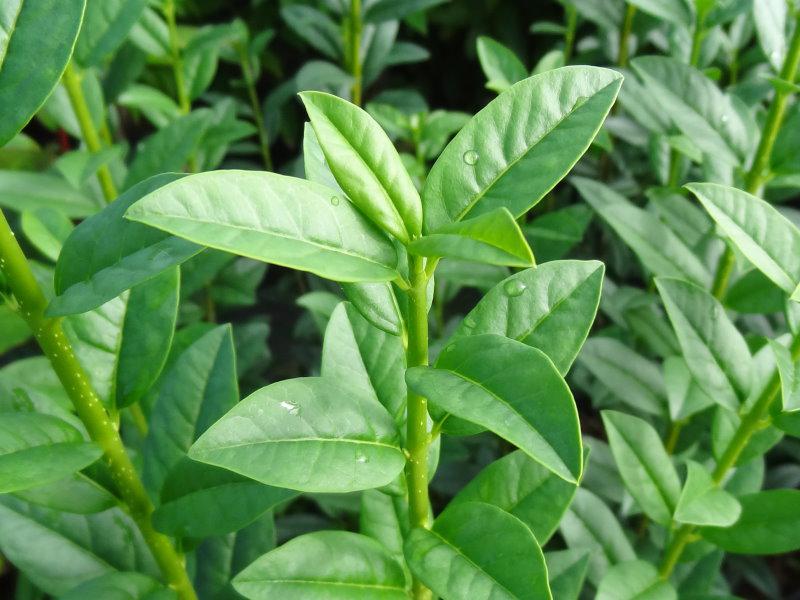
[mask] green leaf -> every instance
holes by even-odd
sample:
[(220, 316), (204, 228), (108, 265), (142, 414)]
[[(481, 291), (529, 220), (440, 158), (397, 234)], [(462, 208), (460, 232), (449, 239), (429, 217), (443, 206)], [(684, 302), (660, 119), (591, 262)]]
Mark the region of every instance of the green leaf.
[(70, 476), (51, 483), (16, 492), (15, 496), (33, 504), (69, 513), (84, 514), (90, 514), (104, 511), (117, 505), (119, 501), (110, 491), (91, 478), (81, 473), (76, 473)]
[(28, 326), (24, 319), (14, 310), (4, 303), (0, 305), (0, 355), (26, 342), (32, 335)]
[(715, 401), (705, 393), (692, 376), (688, 366), (683, 358), (676, 356), (670, 356), (664, 362), (664, 382), (668, 400), (670, 420), (674, 422), (683, 420), (713, 405)]
[(185, 459), (169, 472), (161, 492), (161, 503), (153, 515), (153, 524), (158, 530), (175, 537), (202, 538), (221, 535), (241, 529), (254, 521), (272, 507), (295, 496), (295, 492), (265, 485), (223, 469)]
[(77, 585), (115, 570), (134, 571), (154, 577), (159, 577), (159, 570), (133, 520), (120, 509), (116, 508), (92, 515), (75, 515), (34, 507), (8, 496), (0, 496), (0, 551), (12, 563), (38, 588), (51, 595), (58, 596), (66, 593)]
[(59, 81), (70, 58), (81, 26), (86, 0), (5, 0), (0, 21), (0, 98), (0, 148), (13, 138), (30, 120), (39, 109)]
[(787, 347), (774, 340), (767, 340), (772, 349), (775, 357), (781, 382), (781, 387), (782, 405), (783, 411), (795, 411), (800, 410), (800, 362), (793, 359), (791, 353)]
[(576, 245), (581, 242), (593, 215), (592, 210), (580, 204), (575, 204), (564, 208), (549, 212), (535, 218), (522, 228), (532, 247), (536, 249), (537, 260), (541, 263), (562, 259)]
[(321, 52), (327, 57), (337, 61), (343, 58), (342, 35), (339, 26), (326, 14), (310, 6), (299, 4), (292, 4), (282, 8), (280, 12), (282, 18), (293, 31), (312, 47)]
[(431, 530), (416, 528), (410, 533), (405, 546), (406, 559), (412, 572), (430, 589), (445, 600), (461, 600), (467, 598), (486, 598), (532, 600), (551, 599), (544, 556), (533, 534), (519, 519), (496, 507), (478, 502), (466, 502), (446, 509), (435, 521)]
[(305, 177), (310, 181), (323, 185), (343, 193), (328, 164), (311, 123), (307, 122), (304, 124), (303, 147), (303, 161)]
[(578, 600), (586, 578), (589, 562), (589, 553), (581, 550), (563, 550), (545, 553), (545, 558), (547, 566), (550, 589), (554, 600)]
[(183, 176), (175, 174), (165, 174), (150, 179), (133, 187), (97, 214), (79, 224), (65, 242), (56, 267), (54, 281), (57, 296), (50, 303), (47, 314), (53, 316), (81, 313), (96, 308), (118, 296), (127, 290), (156, 276), (163, 271), (182, 263), (201, 251), (201, 247), (146, 226), (126, 220), (123, 216), (128, 207), (144, 196), (166, 184)]
[(569, 548), (590, 551), (589, 577), (592, 582), (597, 583), (610, 566), (621, 562), (634, 560), (636, 556), (632, 547), (617, 519), (605, 503), (593, 493), (583, 488), (578, 488), (575, 497), (560, 524), (561, 533), (565, 539)]
[(80, 432), (69, 424), (55, 417), (36, 413), (18, 412), (20, 413), (3, 413), (0, 419), (0, 493), (13, 492), (53, 482), (78, 471), (96, 461), (103, 453), (95, 443), (85, 442)]
[(117, 50), (125, 40), (133, 26), (139, 20), (148, 0), (88, 0), (84, 21), (75, 49), (75, 59), (84, 67), (100, 66), (103, 61)]
[(176, 592), (165, 587), (155, 579), (138, 573), (130, 572), (111, 572), (105, 575), (90, 580), (74, 588), (66, 594), (59, 597), (59, 600), (84, 600), (90, 598), (103, 598), (107, 600), (173, 600), (177, 598)]
[(349, 303), (343, 302), (338, 305), (331, 316), (325, 332), (322, 354), (321, 374), (354, 387), (378, 400), (399, 424), (404, 420), (407, 391), (404, 379), (405, 365), (405, 351), (401, 339), (378, 329), (372, 325)]
[(226, 468), (269, 485), (310, 492), (347, 492), (383, 486), (391, 482), (403, 470), (405, 459), (398, 445), (398, 433), (390, 415), (376, 400), (360, 391), (328, 378), (300, 378), (278, 382), (257, 391), (237, 405), (215, 424), (192, 446), (189, 455), (193, 459)]
[(262, 556), (235, 577), (233, 583), (236, 590), (250, 600), (264, 600), (277, 598), (291, 600), (407, 600), (405, 576), (401, 567), (379, 543), (365, 536), (345, 531), (320, 531), (300, 536)]
[(673, 464), (662, 443), (658, 434), (649, 423), (636, 417), (615, 411), (604, 410), (602, 417), (614, 458), (626, 487), (646, 515), (658, 523), (669, 526), (681, 492), (680, 480)]
[(498, 335), (486, 334), (458, 338), (443, 350), (434, 367), (413, 367), (406, 372), (407, 384), (417, 393), (428, 398), (431, 403), (454, 415), (487, 428), (518, 447), (535, 460), (568, 482), (578, 482), (582, 471), (582, 451), (577, 412), (570, 390), (550, 360), (540, 350)]
[(379, 22), (396, 19), (403, 19), (421, 11), (426, 11), (438, 5), (448, 2), (448, 0), (374, 0), (366, 9), (364, 17), (367, 22)]
[(658, 98), (658, 105), (684, 134), (688, 137), (705, 153), (722, 162), (734, 165), (742, 164), (746, 161), (758, 137), (757, 126), (752, 115), (735, 96), (729, 96), (722, 92), (717, 85), (700, 71), (671, 57), (647, 56), (633, 59), (631, 64), (654, 98)]
[(690, 524), (723, 527), (731, 526), (737, 521), (741, 513), (741, 507), (737, 499), (724, 490), (716, 486), (704, 466), (692, 460), (687, 460), (687, 477), (675, 511), (674, 517), (677, 522)]
[(400, 336), (404, 326), (397, 298), (391, 284), (387, 282), (361, 282), (359, 283), (342, 283), (342, 289), (345, 296), (372, 325), (393, 335)]
[(487, 466), (460, 491), (451, 502), (450, 506), (471, 502), (481, 502), (499, 507), (517, 517), (529, 527), (541, 546), (544, 546), (553, 534), (575, 493), (576, 485), (565, 481), (527, 456), (524, 452), (517, 450)]
[(22, 171), (10, 171), (0, 170), (0, 206), (18, 212), (48, 208), (56, 210), (70, 218), (84, 218), (96, 212), (97, 206), (91, 198), (80, 192), (70, 187), (66, 180), (61, 177), (47, 174)]
[(758, 40), (761, 47), (770, 64), (776, 72), (780, 72), (787, 52), (788, 42), (786, 33), (789, 14), (789, 4), (783, 0), (761, 0), (753, 4), (753, 19)]
[(161, 490), (168, 475), (183, 459), (195, 440), (238, 402), (238, 393), (232, 332), (229, 324), (217, 327), (206, 333), (181, 353), (159, 384), (159, 393), (150, 420), (150, 432), (146, 441), (144, 452), (145, 457), (144, 480), (153, 491)]
[(408, 251), (413, 254), (430, 257), (447, 257), (497, 265), (525, 268), (534, 265), (533, 254), (519, 226), (509, 211), (503, 207), (491, 212), (444, 226), (435, 232), (416, 239), (408, 247)]
[(491, 38), (486, 36), (479, 36), (477, 42), (477, 52), (480, 63), (487, 80), (486, 87), (498, 93), (502, 93), (514, 84), (526, 78), (528, 74), (526, 67), (512, 50)]
[(731, 553), (761, 555), (780, 554), (797, 551), (800, 547), (800, 490), (778, 489), (749, 494), (739, 498), (742, 509), (741, 516), (733, 526), (725, 528), (715, 527), (702, 527), (699, 533), (707, 540)]
[(580, 177), (573, 177), (571, 181), (584, 199), (614, 230), (636, 254), (647, 270), (658, 276), (666, 276), (684, 278), (704, 286), (709, 285), (711, 281), (711, 276), (707, 268), (687, 245), (653, 214), (635, 206), (618, 193), (600, 182)]
[(717, 224), (739, 250), (765, 275), (787, 293), (792, 294), (800, 281), (800, 229), (768, 203), (746, 192), (730, 187), (709, 183), (693, 183), (686, 186), (695, 195)]
[(584, 345), (579, 357), (579, 362), (612, 393), (634, 410), (658, 416), (665, 414), (666, 393), (661, 372), (656, 364), (635, 352), (618, 340), (608, 337), (596, 336), (589, 339)]
[(684, 0), (630, 0), (630, 4), (640, 9), (644, 12), (665, 21), (686, 27), (693, 26), (694, 16), (688, 2)]
[(346, 201), (325, 187), (299, 179), (275, 174), (243, 171), (217, 171), (189, 176), (159, 188), (128, 209), (127, 217), (205, 245), (260, 260), (311, 272), (337, 281), (387, 281), (396, 278), (396, 252), (390, 241), (367, 221)]
[(748, 396), (751, 388), (752, 376), (751, 370), (752, 358), (745, 340), (730, 320), (721, 304), (707, 292), (692, 283), (670, 278), (657, 278), (656, 284), (680, 344), (684, 358), (696, 381), (707, 394), (722, 406), (735, 411)]
[(541, 350), (551, 359), (561, 374), (565, 375), (578, 354), (595, 318), (599, 301), (604, 271), (603, 263), (595, 261), (553, 261), (515, 274), (492, 288), (466, 317), (453, 335), (453, 339), (463, 336), (493, 333), (505, 336)]
[(594, 67), (564, 67), (525, 79), (502, 94), (474, 116), (450, 142), (431, 169), (422, 192), (425, 234), (434, 232), (446, 224), (504, 207), (516, 217), (525, 213), (562, 179), (590, 145), (615, 99), (623, 78), (615, 71)]
[(421, 234), (422, 212), (420, 197), (388, 136), (367, 112), (341, 98), (321, 92), (304, 92), (299, 95), (305, 106), (320, 145), (333, 175), (350, 200), (360, 211), (381, 228), (405, 243)]
[(43, 208), (33, 211), (24, 211), (21, 216), (20, 225), (24, 234), (35, 248), (50, 260), (57, 260), (63, 244), (73, 229), (71, 221), (62, 213), (56, 210), (47, 208)]
[(597, 591), (596, 600), (677, 600), (678, 596), (674, 588), (669, 582), (662, 579), (654, 566), (646, 561), (636, 560), (612, 566), (601, 581)]

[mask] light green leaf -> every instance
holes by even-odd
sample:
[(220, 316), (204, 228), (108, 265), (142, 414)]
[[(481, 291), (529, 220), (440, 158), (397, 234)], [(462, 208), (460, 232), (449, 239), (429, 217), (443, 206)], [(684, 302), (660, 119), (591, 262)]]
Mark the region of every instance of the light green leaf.
[(767, 340), (773, 350), (781, 382), (782, 402), (783, 411), (795, 411), (800, 410), (800, 362), (793, 359), (791, 353), (787, 347), (774, 340)]
[(91, 478), (81, 473), (74, 473), (68, 477), (43, 485), (16, 492), (15, 496), (32, 504), (69, 513), (84, 514), (89, 514), (101, 512), (116, 506), (119, 501), (110, 491)]
[(479, 36), (477, 42), (477, 52), (480, 63), (487, 80), (486, 87), (498, 93), (502, 93), (514, 84), (529, 76), (526, 67), (513, 51), (490, 37), (484, 36)]
[(3, 413), (0, 419), (0, 493), (13, 492), (50, 483), (72, 474), (95, 462), (103, 453), (95, 443), (86, 442), (79, 431), (67, 423), (55, 417), (43, 414), (23, 412), (15, 413)]
[(159, 228), (198, 243), (263, 261), (308, 271), (337, 281), (387, 281), (396, 278), (396, 252), (390, 241), (335, 192), (317, 184), (272, 173), (243, 171), (217, 171), (192, 175), (159, 188), (129, 208), (126, 217)]
[(694, 17), (692, 9), (688, 1), (684, 0), (629, 0), (630, 4), (640, 9), (644, 12), (648, 14), (668, 22), (683, 26), (688, 28), (693, 25)]
[(564, 512), (568, 507), (575, 493), (576, 485), (565, 481), (529, 457), (524, 452), (517, 450), (487, 466), (460, 491), (451, 502), (450, 506), (471, 502), (482, 502), (496, 506), (514, 515), (529, 527), (541, 546), (545, 545), (556, 529)]
[(32, 335), (30, 329), (24, 319), (6, 303), (0, 304), (0, 355), (26, 342)]
[(402, 19), (422, 11), (426, 11), (440, 4), (447, 2), (449, 0), (376, 0), (370, 3), (365, 12), (365, 20), (372, 22), (379, 22), (396, 19)]
[(387, 282), (361, 282), (359, 283), (342, 283), (342, 289), (345, 296), (372, 325), (393, 335), (400, 336), (404, 326), (397, 298), (391, 284)]
[(646, 561), (636, 560), (612, 566), (601, 581), (597, 591), (596, 600), (677, 600), (678, 596), (672, 585), (660, 577), (656, 567)]
[(427, 398), (433, 404), (454, 415), (487, 428), (517, 446), (532, 458), (568, 482), (579, 481), (582, 470), (582, 452), (576, 407), (569, 388), (546, 355), (537, 349), (498, 335), (486, 334), (458, 338), (443, 350), (434, 367), (414, 367), (405, 372), (407, 383), (414, 391)]
[(702, 527), (699, 533), (707, 540), (730, 553), (760, 555), (781, 554), (800, 550), (800, 490), (784, 489), (775, 489), (749, 494), (739, 498), (742, 509), (741, 516), (735, 524), (728, 528), (712, 527)]
[(126, 220), (123, 216), (128, 207), (147, 194), (183, 176), (175, 174), (165, 174), (150, 179), (133, 187), (101, 211), (78, 225), (64, 244), (56, 267), (54, 279), (56, 296), (49, 305), (47, 315), (56, 316), (86, 312), (114, 299), (125, 291), (156, 276), (160, 273), (187, 260), (203, 249), (199, 246), (146, 226)]
[(497, 507), (478, 502), (467, 502), (449, 508), (436, 519), (431, 530), (418, 528), (413, 530), (406, 541), (405, 552), (410, 569), (430, 589), (445, 600), (462, 600), (466, 598), (478, 600), (536, 600), (551, 599), (544, 556), (533, 534), (520, 520)]
[(547, 566), (550, 589), (554, 600), (578, 600), (587, 574), (590, 557), (588, 551), (578, 550), (563, 550), (545, 553), (545, 558)]
[(718, 403), (736, 412), (740, 403), (749, 395), (752, 379), (752, 357), (744, 339), (729, 318), (721, 304), (707, 292), (692, 283), (676, 279), (658, 278), (656, 283), (669, 317), (679, 341), (685, 360), (696, 381), (706, 393)]
[(298, 537), (262, 556), (235, 577), (233, 583), (236, 590), (250, 600), (270, 600), (276, 598), (285, 600), (407, 600), (405, 576), (401, 567), (379, 543), (365, 536), (345, 531), (319, 531)]
[(734, 188), (711, 183), (693, 183), (686, 186), (697, 198), (734, 245), (765, 275), (787, 293), (792, 294), (800, 281), (800, 230), (771, 205), (755, 196)]
[(85, 582), (71, 590), (66, 594), (59, 597), (59, 600), (84, 600), (92, 598), (111, 600), (174, 600), (178, 598), (175, 592), (165, 587), (155, 579), (139, 573), (129, 572), (111, 572), (107, 574)]
[(435, 232), (416, 239), (408, 247), (408, 251), (413, 254), (430, 257), (446, 257), (498, 265), (524, 268), (534, 265), (533, 254), (517, 222), (507, 209), (500, 208), (488, 213), (443, 226)]
[(95, 202), (84, 194), (70, 187), (66, 180), (61, 177), (53, 175), (23, 171), (10, 171), (0, 170), (0, 207), (19, 212), (47, 208), (56, 210), (70, 218), (81, 218), (86, 217), (96, 212), (97, 206)]
[(59, 80), (70, 58), (81, 26), (86, 0), (4, 0), (0, 18), (0, 108), (0, 147), (4, 145), (26, 125), (48, 97)]
[(331, 171), (341, 187), (355, 206), (378, 226), (406, 244), (421, 234), (422, 212), (420, 197), (397, 152), (386, 134), (367, 112), (336, 96), (319, 92), (303, 92), (300, 96), (307, 109), (312, 125)]
[(147, 0), (88, 0), (84, 21), (75, 49), (75, 57), (78, 63), (85, 67), (99, 66), (103, 60), (115, 52), (125, 40), (131, 29), (140, 17), (147, 3)]
[(653, 214), (635, 206), (621, 195), (602, 183), (582, 177), (575, 177), (570, 180), (584, 199), (614, 230), (636, 254), (647, 270), (658, 276), (666, 276), (684, 278), (705, 286), (710, 284), (711, 276), (707, 268), (687, 245)]
[(474, 116), (450, 142), (431, 169), (422, 192), (425, 234), (434, 232), (446, 224), (504, 207), (516, 217), (522, 215), (539, 201), (571, 168), (590, 145), (615, 99), (622, 82), (622, 76), (615, 71), (593, 67), (564, 67), (525, 79), (502, 94)]
[(71, 221), (62, 213), (56, 210), (48, 208), (42, 208), (34, 211), (24, 211), (21, 216), (20, 225), (25, 235), (34, 247), (50, 260), (57, 261), (62, 245), (73, 229)]
[(670, 418), (673, 422), (683, 420), (713, 405), (715, 401), (705, 393), (692, 376), (688, 366), (683, 358), (676, 356), (670, 356), (664, 362), (664, 380), (668, 401)]
[(581, 242), (593, 215), (593, 211), (588, 207), (579, 204), (575, 204), (563, 208), (548, 212), (533, 219), (522, 228), (531, 245), (535, 249), (537, 260), (541, 263), (557, 260), (563, 258), (576, 245)]
[(343, 58), (342, 35), (339, 26), (326, 14), (310, 6), (299, 4), (291, 4), (282, 8), (280, 12), (282, 18), (292, 30), (312, 47), (318, 50), (328, 57), (337, 61)]
[(331, 171), (315, 133), (311, 123), (307, 122), (304, 124), (303, 147), (303, 161), (305, 177), (310, 181), (323, 185), (340, 192), (344, 194)]
[(683, 523), (721, 527), (727, 527), (733, 525), (741, 515), (741, 507), (737, 499), (724, 490), (716, 486), (704, 466), (692, 460), (687, 460), (687, 477), (675, 511), (674, 517), (677, 522)]
[(405, 459), (398, 445), (398, 433), (390, 415), (376, 400), (360, 391), (328, 378), (300, 378), (276, 383), (259, 390), (238, 404), (204, 434), (191, 448), (189, 456), (195, 460), (223, 467), (270, 485), (309, 492), (347, 492), (383, 486), (391, 482), (403, 470)]
[(626, 487), (646, 515), (660, 524), (669, 525), (681, 492), (680, 480), (673, 464), (662, 443), (658, 434), (649, 423), (636, 417), (615, 411), (606, 410), (601, 413), (614, 458)]
[(770, 64), (776, 72), (780, 72), (787, 52), (787, 22), (789, 15), (789, 4), (784, 0), (759, 0), (753, 3), (753, 19), (758, 40), (761, 47)]
[(361, 504), (359, 514), (359, 529), (361, 533), (378, 541), (390, 552), (401, 565), (406, 565), (403, 550), (404, 538), (408, 533), (409, 526), (408, 511), (408, 505), (402, 496), (397, 496), (377, 490), (365, 490), (361, 495)]
[(552, 261), (513, 275), (491, 289), (466, 317), (453, 335), (453, 339), (463, 336), (493, 333), (519, 341), (539, 349), (549, 357), (562, 375), (566, 374), (584, 342), (596, 315), (604, 273), (604, 265), (596, 261)]

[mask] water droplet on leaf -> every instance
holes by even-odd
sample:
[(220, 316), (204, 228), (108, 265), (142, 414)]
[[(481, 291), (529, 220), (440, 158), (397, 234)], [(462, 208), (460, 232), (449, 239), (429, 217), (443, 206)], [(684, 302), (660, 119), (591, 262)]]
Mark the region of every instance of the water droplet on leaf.
[(504, 285), (504, 290), (507, 295), (511, 297), (517, 297), (521, 295), (526, 289), (526, 285), (522, 282), (518, 280), (508, 280)]
[(280, 407), (287, 411), (291, 415), (297, 415), (300, 409), (295, 403), (288, 401), (280, 401)]
[(368, 458), (365, 455), (361, 454), (357, 454), (356, 458), (356, 462), (363, 464), (364, 463), (368, 462)]
[(331, 205), (336, 206), (338, 206), (340, 202), (338, 196), (332, 196), (330, 199), (330, 201)]
[(468, 150), (463, 154), (463, 158), (464, 162), (468, 165), (474, 165), (478, 162), (479, 157), (478, 153), (474, 150)]
[(464, 325), (468, 328), (472, 329), (476, 326), (476, 322), (475, 318), (471, 316), (467, 316), (464, 321)]

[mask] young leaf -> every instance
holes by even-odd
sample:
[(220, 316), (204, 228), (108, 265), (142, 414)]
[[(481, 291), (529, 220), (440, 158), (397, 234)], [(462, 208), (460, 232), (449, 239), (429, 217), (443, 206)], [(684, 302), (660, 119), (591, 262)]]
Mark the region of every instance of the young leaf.
[(669, 410), (670, 420), (674, 422), (685, 419), (713, 405), (714, 401), (697, 383), (693, 377), (684, 359), (677, 356), (670, 356), (664, 362), (664, 384), (666, 388)]
[(409, 526), (408, 519), (408, 506), (402, 497), (391, 495), (378, 490), (365, 490), (361, 495), (361, 505), (359, 515), (359, 529), (361, 533), (378, 541), (390, 552), (401, 565), (405, 565), (403, 550), (404, 538), (408, 533)]
[(576, 486), (558, 477), (530, 458), (524, 452), (517, 450), (487, 466), (451, 500), (450, 506), (471, 502), (481, 502), (499, 507), (517, 517), (530, 528), (540, 545), (544, 546), (557, 528), (560, 520), (575, 494)]
[(597, 591), (596, 600), (677, 600), (678, 596), (672, 585), (660, 577), (656, 568), (650, 563), (640, 560), (635, 560), (612, 566), (601, 581)]
[(693, 22), (693, 15), (689, 3), (682, 0), (631, 0), (630, 4), (640, 9), (644, 12), (654, 16), (665, 21), (686, 27), (692, 26)]
[(311, 377), (282, 381), (263, 388), (243, 400), (216, 423), (192, 446), (189, 456), (195, 460), (223, 467), (269, 485), (310, 492), (347, 492), (383, 486), (391, 482), (403, 470), (405, 459), (398, 445), (398, 433), (390, 415), (374, 398), (331, 379)]
[(753, 18), (759, 43), (770, 64), (776, 72), (780, 72), (787, 52), (787, 43), (786, 28), (789, 6), (784, 0), (762, 0), (753, 4)]
[(479, 502), (467, 502), (446, 509), (435, 521), (432, 530), (413, 529), (406, 542), (405, 553), (411, 571), (437, 595), (446, 600), (460, 600), (466, 598), (513, 598), (523, 600), (551, 599), (544, 556), (531, 531), (517, 518), (499, 508)]
[(704, 539), (731, 553), (760, 555), (779, 554), (797, 551), (800, 547), (800, 490), (778, 489), (763, 491), (739, 497), (742, 510), (740, 518), (731, 527), (702, 527), (700, 532)]
[(498, 93), (502, 93), (514, 84), (529, 76), (525, 66), (512, 50), (491, 38), (486, 36), (479, 36), (477, 42), (477, 52), (480, 63), (487, 80), (486, 87)]
[(566, 374), (584, 342), (596, 315), (605, 267), (597, 261), (553, 261), (515, 274), (491, 289), (471, 312), (465, 318), (454, 334), (453, 339), (466, 335), (493, 334), (503, 335), (539, 349), (551, 359), (562, 375)]
[(615, 411), (606, 410), (601, 413), (614, 458), (626, 487), (647, 516), (660, 524), (669, 525), (681, 492), (680, 481), (674, 466), (662, 443), (658, 434), (649, 423), (636, 417)]
[(13, 492), (50, 483), (72, 474), (95, 462), (103, 453), (95, 443), (86, 442), (80, 432), (68, 423), (52, 416), (35, 413), (9, 413), (3, 414), (0, 420), (0, 493)]
[(768, 340), (774, 354), (781, 382), (782, 400), (783, 411), (795, 411), (800, 410), (800, 362), (793, 360), (791, 353), (787, 347), (774, 340)]
[(444, 226), (435, 232), (416, 239), (408, 247), (408, 251), (412, 254), (430, 257), (447, 257), (491, 264), (524, 268), (534, 265), (533, 254), (519, 226), (507, 209), (500, 208), (476, 217)]
[(86, 193), (71, 188), (64, 178), (50, 174), (19, 171), (8, 171), (0, 170), (0, 206), (20, 213), (26, 210), (49, 209), (56, 210), (71, 218), (83, 218), (93, 214), (97, 211), (96, 203)]
[(695, 285), (678, 279), (658, 278), (656, 284), (682, 349), (684, 358), (696, 381), (710, 397), (723, 406), (731, 410), (737, 410), (740, 403), (746, 399), (750, 391), (752, 378), (751, 369), (752, 357), (744, 339), (726, 314), (724, 309), (714, 297)]
[(731, 494), (715, 486), (709, 474), (704, 466), (690, 459), (687, 463), (687, 477), (675, 511), (674, 517), (676, 522), (719, 527), (728, 527), (734, 524), (741, 514), (741, 505)]
[(125, 211), (134, 203), (151, 192), (183, 176), (175, 174), (165, 174), (150, 179), (133, 187), (99, 213), (85, 220), (77, 226), (64, 244), (56, 268), (54, 278), (56, 297), (52, 299), (48, 309), (48, 315), (57, 316), (80, 313), (94, 309), (117, 297), (125, 291), (156, 276), (160, 273), (187, 260), (202, 250), (200, 246), (123, 218)]
[(736, 247), (765, 275), (788, 294), (792, 294), (800, 281), (800, 229), (768, 203), (755, 196), (734, 188), (711, 183), (693, 183), (685, 186), (696, 196), (703, 206)]
[(132, 28), (139, 19), (147, 3), (147, 0), (103, 0), (99, 2), (95, 0), (90, 0), (87, 5), (84, 21), (75, 49), (75, 59), (84, 67), (100, 66), (104, 59), (115, 52), (122, 45)]
[(568, 387), (550, 360), (541, 351), (516, 341), (496, 335), (486, 334), (458, 338), (444, 349), (434, 367), (413, 367), (406, 372), (406, 379), (409, 386), (432, 403), (452, 414), (487, 428), (517, 446), (532, 458), (567, 481), (574, 483), (580, 479), (582, 468), (582, 451), (576, 407)]
[(86, 0), (9, 0), (3, 8), (2, 29), (4, 34), (0, 43), (0, 148), (4, 145), (22, 129), (39, 109), (59, 81), (69, 61), (81, 26)]
[(59, 600), (83, 600), (89, 598), (97, 598), (133, 600), (173, 600), (177, 597), (173, 591), (168, 589), (155, 579), (139, 573), (113, 571), (85, 582), (59, 597)]
[(593, 67), (565, 67), (528, 78), (511, 87), (474, 116), (449, 143), (429, 173), (423, 191), (424, 233), (431, 233), (450, 223), (505, 207), (516, 217), (528, 211), (568, 172), (590, 145), (615, 99), (622, 82), (622, 76), (615, 71)]
[(34, 247), (53, 262), (57, 260), (63, 244), (73, 229), (71, 221), (62, 213), (53, 209), (43, 208), (33, 211), (24, 211), (21, 216), (20, 225), (25, 235)]
[(249, 600), (270, 600), (274, 598), (287, 600), (407, 600), (405, 575), (401, 567), (379, 543), (365, 536), (345, 531), (319, 531), (300, 536), (262, 556), (235, 577), (233, 583), (236, 590)]
[(396, 252), (390, 241), (367, 221), (345, 200), (323, 186), (295, 178), (269, 173), (238, 171), (217, 171), (188, 176), (154, 191), (128, 209), (127, 217), (205, 245), (260, 260), (311, 272), (337, 281), (387, 281), (396, 278)]
[(406, 244), (421, 234), (422, 210), (419, 194), (387, 135), (368, 113), (353, 104), (332, 95), (319, 92), (302, 92), (300, 96), (307, 110), (319, 142), (331, 171), (341, 187), (355, 206), (372, 221), (380, 227)]
[(372, 325), (392, 335), (400, 336), (404, 326), (397, 298), (391, 284), (387, 282), (360, 282), (358, 283), (342, 283), (342, 289), (345, 296)]

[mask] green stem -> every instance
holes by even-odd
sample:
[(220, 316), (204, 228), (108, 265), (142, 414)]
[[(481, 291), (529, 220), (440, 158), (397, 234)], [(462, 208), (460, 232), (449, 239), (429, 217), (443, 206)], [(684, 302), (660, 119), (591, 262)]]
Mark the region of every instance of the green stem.
[(569, 4), (565, 4), (565, 12), (566, 24), (564, 38), (564, 49), (563, 53), (564, 57), (564, 64), (568, 65), (572, 57), (574, 49), (574, 44), (576, 35), (577, 21), (577, 11), (573, 5), (568, 3)]
[(153, 507), (120, 438), (118, 431), (91, 385), (64, 332), (59, 318), (45, 317), (47, 302), (3, 213), (0, 210), (0, 269), (8, 282), (19, 306), (19, 312), (30, 328), (39, 346), (49, 361), (72, 402), (91, 439), (103, 450), (105, 463), (127, 510), (136, 523), (160, 568), (166, 582), (178, 595), (181, 600), (197, 600), (181, 557), (175, 550), (169, 538), (154, 529), (151, 522)]
[[(428, 431), (428, 414), (426, 398), (409, 391), (407, 398), (407, 433), (406, 448), (408, 459), (406, 469), (406, 478), (408, 489), (410, 523), (411, 527), (431, 528), (431, 511), (428, 490), (428, 469), (427, 464), (430, 439)], [(406, 354), (407, 364), (409, 368), (428, 364), (428, 331), (427, 292), (428, 278), (425, 272), (424, 261), (421, 257), (411, 256), (409, 260), (411, 287), (409, 291), (408, 344)], [(428, 600), (432, 597), (430, 592), (419, 582), (414, 580), (414, 600)]]
[[(739, 424), (733, 436), (727, 445), (712, 474), (713, 481), (716, 486), (720, 486), (736, 463), (754, 434), (761, 429), (763, 420), (768, 416), (771, 405), (779, 395), (781, 384), (779, 372), (775, 368), (766, 386), (748, 411), (742, 416)], [(691, 525), (682, 525), (676, 531), (666, 549), (659, 572), (662, 579), (666, 579), (671, 575), (685, 548), (692, 539), (695, 527)], [(800, 334), (793, 338), (790, 348), (793, 363), (800, 358)]]
[[(787, 106), (792, 94), (787, 87), (779, 86), (776, 90), (768, 111), (762, 135), (751, 166), (745, 177), (745, 191), (756, 195), (760, 193), (762, 187), (769, 175), (769, 167), (774, 146), (785, 117)], [(795, 83), (800, 65), (800, 12), (796, 18), (794, 31), (787, 54), (778, 77), (787, 82)], [(735, 263), (735, 257), (730, 247), (726, 246), (725, 251), (718, 264), (714, 280), (713, 293), (718, 299), (723, 297), (727, 289), (729, 280)]]
[(362, 68), (360, 52), (362, 29), (362, 23), (361, 0), (351, 0), (350, 4), (349, 27), (349, 38), (350, 48), (349, 52), (350, 60), (350, 68), (353, 79), (352, 90), (352, 102), (360, 107), (362, 99)]
[(175, 5), (174, 0), (165, 0), (163, 11), (168, 27), (170, 54), (179, 107), (183, 114), (188, 114), (191, 109), (191, 103), (186, 88), (184, 78), (182, 57), (181, 56), (175, 12)]
[[(63, 82), (70, 100), (71, 105), (78, 121), (84, 142), (91, 153), (97, 153), (101, 151), (102, 145), (98, 131), (94, 123), (82, 89), (81, 76), (71, 62), (67, 66), (63, 75)], [(109, 167), (104, 164), (96, 172), (106, 201), (110, 202), (117, 197), (117, 192)]]
[(704, 36), (704, 27), (703, 25), (704, 17), (698, 14), (695, 24), (692, 39), (692, 44), (690, 53), (689, 64), (695, 67), (698, 65), (702, 48), (702, 43)]
[(636, 12), (636, 8), (633, 4), (628, 4), (626, 10), (625, 16), (620, 34), (618, 52), (618, 65), (623, 68), (627, 66), (629, 58), (629, 43), (632, 30), (634, 17)]
[(254, 120), (258, 133), (262, 157), (263, 162), (266, 170), (273, 171), (273, 166), (269, 144), (269, 136), (264, 121), (262, 112), (257, 94), (253, 72), (248, 50), (246, 44), (237, 44), (240, 63), (248, 95), (253, 112)]

